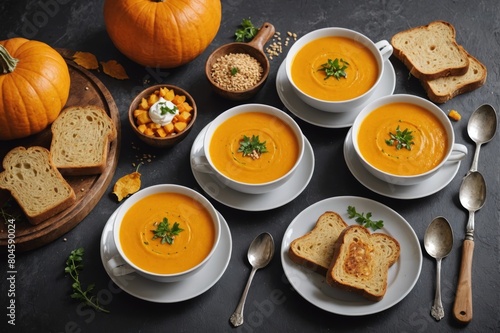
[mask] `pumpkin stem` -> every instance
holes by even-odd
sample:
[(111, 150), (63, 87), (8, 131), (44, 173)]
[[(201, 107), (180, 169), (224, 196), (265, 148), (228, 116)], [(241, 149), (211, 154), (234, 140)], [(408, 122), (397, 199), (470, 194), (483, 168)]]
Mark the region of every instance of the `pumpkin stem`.
[(5, 74), (13, 72), (19, 60), (15, 58), (12, 57), (7, 50), (3, 45), (0, 45), (0, 66), (3, 74)]

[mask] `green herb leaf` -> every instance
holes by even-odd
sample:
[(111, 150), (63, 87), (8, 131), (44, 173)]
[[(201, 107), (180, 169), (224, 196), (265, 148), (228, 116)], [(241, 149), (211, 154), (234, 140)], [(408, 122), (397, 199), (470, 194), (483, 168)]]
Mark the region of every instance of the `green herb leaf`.
[(175, 222), (171, 228), (168, 221), (167, 217), (164, 217), (162, 222), (156, 222), (157, 230), (150, 230), (154, 233), (153, 240), (160, 238), (161, 240), (161, 244), (167, 243), (171, 245), (174, 241), (175, 236), (176, 236), (185, 229), (180, 228), (178, 222)]
[(259, 29), (254, 26), (250, 19), (243, 19), (241, 24), (239, 28), (236, 30), (235, 35), (235, 40), (238, 42), (247, 42), (252, 40), (257, 34), (259, 30)]
[(160, 110), (161, 115), (164, 115), (168, 113), (173, 114), (175, 114), (176, 113), (178, 109), (176, 105), (175, 106), (174, 104), (172, 108), (168, 107), (166, 102), (159, 102)]
[(347, 76), (346, 72), (344, 71), (348, 68), (349, 64), (349, 63), (341, 58), (340, 60), (337, 58), (333, 60), (329, 59), (328, 59), (327, 63), (321, 65), (321, 68), (317, 70), (320, 71), (324, 71), (326, 75), (325, 80), (333, 76), (334, 77), (338, 80), (342, 77), (346, 78)]
[(254, 159), (255, 159), (259, 158), (261, 154), (267, 152), (266, 143), (266, 141), (262, 142), (259, 141), (259, 136), (252, 135), (251, 139), (245, 135), (243, 135), (243, 139), (240, 142), (240, 146), (238, 150), (238, 152), (242, 152), (244, 157), (245, 156), (250, 156)]
[(411, 150), (411, 145), (415, 144), (414, 143), (413, 138), (412, 131), (409, 131), (407, 128), (403, 131), (401, 131), (399, 125), (398, 125), (396, 129), (396, 135), (391, 132), (389, 133), (390, 139), (386, 140), (385, 141), (387, 145), (392, 146), (396, 143), (396, 149), (399, 150), (403, 148), (406, 148), (407, 150)]
[(236, 67), (232, 67), (230, 71), (232, 76), (236, 75), (239, 71), (240, 70)]
[(64, 270), (65, 273), (69, 274), (73, 281), (72, 286), (72, 291), (73, 291), (70, 295), (71, 298), (83, 301), (86, 305), (91, 307), (98, 311), (109, 313), (109, 311), (100, 306), (98, 301), (95, 296), (88, 296), (94, 288), (95, 284), (91, 284), (84, 290), (79, 279), (79, 273), (83, 268), (83, 263), (84, 248), (79, 248), (72, 251), (71, 252), (66, 262), (66, 266)]
[(382, 220), (375, 221), (371, 220), (372, 214), (371, 212), (366, 213), (358, 213), (355, 208), (354, 206), (348, 206), (347, 210), (348, 216), (350, 219), (355, 218), (355, 221), (360, 224), (367, 228), (370, 228), (374, 230), (374, 231), (383, 227), (384, 223)]

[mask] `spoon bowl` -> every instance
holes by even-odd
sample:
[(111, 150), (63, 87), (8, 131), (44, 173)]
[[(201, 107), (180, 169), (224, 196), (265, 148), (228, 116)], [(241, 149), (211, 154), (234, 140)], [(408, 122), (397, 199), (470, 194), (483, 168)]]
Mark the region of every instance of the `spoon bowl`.
[[(249, 43), (236, 42), (223, 45), (214, 51), (208, 58), (205, 65), (205, 74), (214, 91), (221, 96), (228, 99), (240, 101), (248, 99), (252, 97), (261, 89), (268, 77), (270, 69), (269, 61), (263, 50), (265, 43), (275, 34), (275, 29), (273, 25), (266, 22), (261, 27), (257, 35)], [(231, 53), (235, 54), (242, 53), (247, 54), (256, 59), (261, 65), (263, 70), (260, 81), (255, 85), (249, 89), (237, 91), (229, 90), (225, 89), (216, 83), (212, 78), (211, 72), (214, 64), (222, 57)]]
[(453, 247), (453, 234), (452, 229), (448, 221), (443, 217), (436, 217), (427, 228), (424, 237), (424, 246), (427, 253), (432, 257), (436, 259), (436, 291), (433, 305), (431, 308), (431, 315), (437, 320), (444, 318), (444, 311), (441, 299), (441, 262), (451, 251)]
[(248, 261), (252, 265), (252, 269), (246, 285), (236, 309), (229, 319), (232, 325), (236, 327), (242, 325), (244, 320), (243, 315), (244, 306), (248, 292), (250, 286), (254, 275), (257, 270), (267, 266), (273, 257), (275, 248), (272, 236), (268, 233), (260, 233), (252, 242), (249, 247), (247, 255)]
[(492, 106), (488, 104), (484, 104), (477, 108), (473, 113), (470, 118), (468, 123), (467, 130), (469, 136), (476, 144), (476, 148), (474, 156), (472, 165), (470, 171), (475, 171), (477, 170), (479, 154), (481, 145), (490, 141), (495, 136), (497, 125), (497, 115), (495, 110)]

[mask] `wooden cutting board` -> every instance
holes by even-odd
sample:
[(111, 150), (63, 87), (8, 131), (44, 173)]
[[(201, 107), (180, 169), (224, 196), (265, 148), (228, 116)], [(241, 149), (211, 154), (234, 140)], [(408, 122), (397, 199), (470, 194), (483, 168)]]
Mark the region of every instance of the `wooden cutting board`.
[[(7, 201), (11, 204), (5, 210), (10, 214), (21, 217), (15, 220), (15, 237), (16, 251), (25, 251), (35, 249), (55, 240), (66, 233), (80, 223), (96, 205), (106, 190), (112, 179), (118, 162), (121, 138), (120, 118), (118, 109), (111, 94), (98, 78), (88, 71), (77, 65), (72, 60), (75, 51), (63, 49), (58, 49), (59, 53), (64, 57), (68, 65), (71, 79), (70, 94), (65, 107), (80, 105), (95, 105), (105, 109), (117, 128), (117, 139), (111, 142), (105, 171), (101, 175), (85, 176), (65, 176), (65, 178), (72, 187), (76, 195), (76, 201), (72, 206), (60, 213), (37, 225), (31, 225), (21, 213), (20, 209), (7, 191), (0, 190), (0, 205)], [(51, 139), (50, 127), (38, 134), (24, 139), (0, 142), (0, 161), (13, 148), (17, 146), (23, 146), (27, 147), (37, 145), (49, 148)], [(6, 246), (8, 242), (8, 227), (0, 215), (0, 246)]]

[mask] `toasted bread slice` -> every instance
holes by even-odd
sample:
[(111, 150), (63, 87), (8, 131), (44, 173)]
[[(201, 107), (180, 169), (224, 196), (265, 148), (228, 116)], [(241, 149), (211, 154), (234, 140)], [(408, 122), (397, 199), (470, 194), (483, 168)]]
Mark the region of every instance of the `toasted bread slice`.
[(346, 228), (339, 237), (335, 245), (333, 257), (331, 264), (326, 276), (327, 283), (333, 286), (337, 286), (343, 289), (359, 293), (370, 300), (379, 301), (384, 297), (387, 289), (388, 269), (398, 260), (400, 253), (400, 245), (394, 238), (386, 234), (380, 233), (375, 233), (371, 234), (367, 228), (359, 225), (353, 225)]
[(456, 41), (456, 32), (454, 27), (450, 23), (442, 21), (434, 21), (425, 26), (421, 26), (413, 28), (397, 33), (392, 37), (391, 42), (394, 50), (393, 54), (404, 63), (412, 75), (421, 80), (431, 80), (452, 75), (463, 75), (467, 72), (469, 65), (469, 58), (464, 50)]
[(296, 263), (321, 274), (325, 275), (330, 265), (333, 255), (334, 245), (342, 231), (348, 226), (338, 213), (327, 211), (319, 217), (313, 229), (306, 234), (292, 241), (288, 253), (290, 259)]
[(51, 156), (54, 164), (62, 174), (69, 175), (90, 175), (102, 173), (105, 169), (107, 162), (107, 158), (109, 147), (109, 143), (117, 137), (117, 133), (114, 124), (104, 110), (96, 106), (86, 106), (84, 107), (76, 106), (64, 109), (52, 125), (51, 130), (53, 135), (50, 150)]
[(467, 72), (463, 75), (453, 76), (449, 76), (432, 80), (421, 80), (421, 83), (425, 90), (430, 100), (436, 103), (444, 103), (456, 96), (476, 89), (480, 87), (485, 83), (487, 76), (487, 69), (481, 62), (467, 52), (469, 60), (469, 67)]
[(42, 147), (35, 146), (27, 149), (23, 147), (17, 147), (8, 152), (3, 161), (3, 168), (5, 169), (0, 175), (0, 188), (7, 189), (16, 200), (25, 213), (30, 223), (36, 225), (69, 207), (75, 202), (76, 198), (74, 191), (51, 162), (49, 151)]

